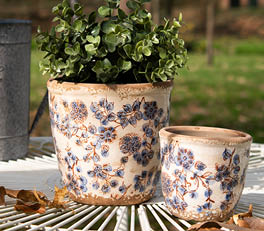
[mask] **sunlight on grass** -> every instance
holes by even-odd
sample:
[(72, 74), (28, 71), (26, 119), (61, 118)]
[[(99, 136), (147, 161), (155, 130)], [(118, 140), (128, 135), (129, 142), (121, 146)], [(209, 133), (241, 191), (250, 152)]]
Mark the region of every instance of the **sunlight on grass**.
[[(235, 42), (236, 40), (230, 40), (228, 52), (224, 49), (221, 53), (221, 47), (228, 43), (226, 38), (216, 42), (219, 46), (213, 67), (209, 67), (206, 63), (206, 58), (204, 54), (193, 53), (189, 55), (189, 70), (185, 69), (180, 71), (180, 76), (175, 79), (175, 85), (172, 96), (171, 109), (171, 125), (199, 125), (223, 127), (242, 130), (251, 134), (254, 138), (254, 142), (263, 142), (264, 138), (264, 122), (262, 124), (264, 112), (264, 84), (263, 77), (264, 65), (263, 60), (264, 54), (250, 52), (250, 57), (246, 54), (236, 54), (237, 47), (243, 47), (242, 50), (249, 49), (248, 47), (259, 47), (259, 40), (252, 39)], [(33, 47), (32, 51), (31, 74), (31, 121), (46, 90), (46, 83), (49, 76), (42, 76), (39, 71), (38, 64), (43, 55)], [(46, 112), (33, 135), (50, 135), (48, 112)]]

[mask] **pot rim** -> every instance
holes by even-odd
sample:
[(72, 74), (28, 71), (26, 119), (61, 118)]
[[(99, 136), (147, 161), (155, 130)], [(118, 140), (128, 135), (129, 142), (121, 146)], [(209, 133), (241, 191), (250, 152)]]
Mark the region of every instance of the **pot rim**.
[(165, 88), (174, 86), (173, 85), (173, 80), (168, 80), (164, 82), (146, 83), (136, 83), (118, 84), (114, 84), (94, 83), (79, 83), (63, 81), (61, 82), (55, 79), (52, 79), (52, 78), (48, 80), (47, 85), (49, 87), (51, 87), (55, 85), (61, 85), (61, 87), (71, 88), (72, 89), (82, 87), (88, 87), (102, 89), (113, 89), (132, 88), (156, 88), (160, 87)]
[[(161, 129), (159, 133), (160, 137), (163, 137), (177, 141), (182, 140), (191, 142), (192, 141), (197, 142), (219, 144), (230, 144), (228, 145), (236, 144), (240, 144), (248, 142), (252, 142), (252, 137), (248, 134), (244, 132), (225, 128), (214, 127), (198, 126), (168, 126), (170, 127), (165, 127)], [(212, 135), (217, 133), (221, 134), (219, 135), (221, 136), (213, 136), (215, 135)], [(193, 132), (195, 134), (188, 134), (188, 131), (189, 132)], [(204, 135), (205, 132), (208, 132), (208, 136)], [(181, 134), (179, 133), (184, 133), (185, 131), (187, 134)], [(211, 132), (211, 137), (210, 135)]]

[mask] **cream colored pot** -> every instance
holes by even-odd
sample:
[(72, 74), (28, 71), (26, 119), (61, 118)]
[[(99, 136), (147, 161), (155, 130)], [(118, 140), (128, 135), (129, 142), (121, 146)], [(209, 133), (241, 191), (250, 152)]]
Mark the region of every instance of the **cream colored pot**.
[(88, 204), (115, 205), (137, 204), (150, 199), (153, 195), (160, 177), (160, 171), (159, 164), (160, 160), (158, 131), (163, 127), (168, 125), (169, 119), (169, 100), (173, 82), (168, 82), (153, 84), (123, 84), (118, 85), (94, 84), (79, 84), (48, 80), (50, 116), (53, 137), (63, 182), (67, 187), (71, 198), (76, 201)]
[(250, 146), (252, 141), (251, 136), (245, 133), (228, 129), (190, 126), (175, 126), (161, 129), (160, 134), (162, 173), (161, 175), (162, 189), (166, 204), (169, 210), (176, 216), (189, 220), (205, 221), (208, 220), (224, 220), (231, 214), (241, 195), (244, 186), (246, 171), (248, 164)]

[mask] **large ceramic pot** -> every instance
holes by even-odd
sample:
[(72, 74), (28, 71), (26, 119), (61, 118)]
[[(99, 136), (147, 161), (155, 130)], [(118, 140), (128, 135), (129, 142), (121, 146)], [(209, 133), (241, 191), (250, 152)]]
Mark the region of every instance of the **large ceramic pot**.
[(63, 182), (67, 187), (71, 198), (76, 201), (88, 204), (115, 205), (136, 204), (150, 199), (153, 195), (160, 177), (160, 163), (158, 131), (163, 127), (168, 125), (169, 119), (169, 105), (170, 93), (173, 85), (172, 81), (154, 84), (121, 84), (117, 85), (95, 84), (78, 84), (67, 82), (60, 83), (51, 79), (48, 83), (51, 126), (60, 170)]
[(246, 171), (248, 165), (250, 145), (252, 141), (252, 137), (245, 133), (229, 129), (205, 127), (193, 126), (176, 126), (172, 127), (167, 127), (160, 130), (160, 135), (162, 172), (161, 175), (162, 189), (166, 204), (171, 213), (183, 219), (200, 221), (213, 220), (225, 220), (232, 213), (234, 208), (238, 202), (244, 186)]

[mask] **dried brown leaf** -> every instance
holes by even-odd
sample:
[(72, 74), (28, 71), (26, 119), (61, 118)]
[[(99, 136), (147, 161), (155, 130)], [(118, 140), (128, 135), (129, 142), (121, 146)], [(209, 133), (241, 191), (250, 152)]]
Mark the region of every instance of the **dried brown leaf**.
[(245, 227), (249, 228), (249, 226), (246, 221), (242, 220), (246, 217), (252, 217), (252, 215), (253, 207), (251, 203), (249, 206), (248, 212), (236, 214), (237, 215), (233, 215), (233, 219), (234, 223), (235, 224), (241, 227)]
[(17, 195), (20, 190), (18, 190), (6, 189), (6, 195), (12, 198), (17, 198)]
[(255, 229), (240, 227), (236, 225), (228, 224), (220, 222), (203, 222), (194, 225), (189, 228), (188, 231), (205, 231), (206, 229), (211, 231), (214, 230), (221, 230), (221, 228), (230, 229), (228, 230), (237, 231), (263, 231), (263, 229)]
[(55, 192), (53, 201), (49, 202), (48, 206), (51, 207), (59, 208), (63, 208), (66, 209), (66, 205), (67, 201), (65, 201), (65, 197), (67, 196), (68, 192), (66, 186), (65, 187), (61, 189), (56, 186), (54, 187), (55, 191)]
[(20, 190), (17, 194), (17, 202), (15, 206), (15, 209), (19, 211), (22, 211), (26, 213), (45, 213), (46, 209), (47, 208), (45, 208), (48, 203), (48, 199), (47, 199), (46, 195), (41, 192), (34, 190), (35, 191), (27, 190)]
[(246, 217), (245, 216), (244, 221), (246, 221), (251, 229), (252, 230), (256, 230), (254, 229), (260, 230), (264, 230), (264, 219), (259, 218), (255, 217)]
[(40, 203), (36, 202), (26, 202), (20, 201), (18, 200), (16, 205), (14, 206), (15, 210), (24, 212), (25, 213), (41, 213), (39, 214), (45, 213), (46, 209), (41, 206)]
[(256, 218), (252, 216), (253, 210), (252, 204), (251, 206), (250, 204), (248, 211), (249, 212), (241, 213), (232, 216), (226, 223), (216, 222), (207, 222), (199, 223), (190, 227), (188, 230), (189, 231), (217, 230), (221, 230), (221, 228), (225, 228), (230, 230), (239, 231), (259, 231), (264, 230), (264, 220), (260, 218)]
[(36, 192), (36, 188), (33, 192), (33, 193), (37, 200), (41, 205), (42, 207), (46, 207), (48, 205), (49, 201), (44, 193), (37, 191)]
[(5, 198), (6, 192), (5, 187), (1, 186), (0, 187), (0, 205), (5, 205)]
[(9, 197), (17, 199), (16, 204), (14, 207), (17, 211), (21, 211), (27, 213), (45, 213), (46, 209), (46, 206), (53, 208), (61, 208), (66, 209), (66, 205), (67, 201), (65, 201), (65, 197), (67, 194), (67, 188), (65, 187), (61, 189), (55, 186), (55, 192), (53, 201), (49, 201), (45, 194), (39, 191), (33, 190), (16, 190), (6, 189), (5, 187), (1, 186), (0, 187), (0, 205), (6, 204), (5, 203), (5, 195), (9, 196)]
[(220, 230), (221, 228), (221, 226), (216, 222), (201, 222), (203, 223), (198, 223), (194, 225), (193, 225), (187, 230), (190, 231), (196, 231), (209, 230), (213, 231), (211, 230)]

